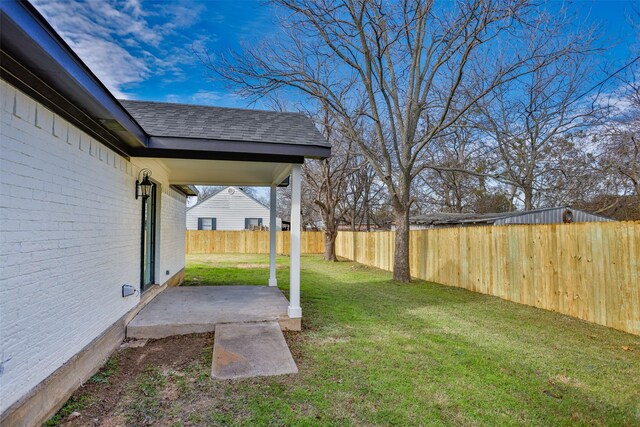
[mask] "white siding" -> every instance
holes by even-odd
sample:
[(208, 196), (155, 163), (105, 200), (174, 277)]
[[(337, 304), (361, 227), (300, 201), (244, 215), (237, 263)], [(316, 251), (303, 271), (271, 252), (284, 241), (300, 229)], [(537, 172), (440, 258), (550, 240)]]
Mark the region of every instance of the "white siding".
[[(262, 218), (262, 222), (263, 226), (268, 227), (270, 222), (270, 212), (268, 208), (248, 196), (237, 187), (228, 187), (206, 200), (199, 204), (194, 206), (187, 211), (187, 220), (186, 224), (188, 230), (198, 230), (198, 218), (216, 218), (216, 230), (245, 230), (245, 218)], [(281, 218), (276, 218), (277, 230), (281, 230)], [(232, 192), (228, 191), (232, 188)]]
[(153, 171), (152, 178), (159, 183), (159, 246), (156, 276), (161, 283), (184, 267), (185, 197), (169, 188), (166, 173), (161, 164), (152, 160), (133, 163), (127, 161), (5, 82), (0, 80), (0, 231), (0, 413), (5, 410), (77, 353), (139, 302), (139, 295), (122, 298), (121, 287), (125, 283), (140, 287), (140, 251), (141, 201), (134, 199), (135, 180), (140, 167), (147, 167)]

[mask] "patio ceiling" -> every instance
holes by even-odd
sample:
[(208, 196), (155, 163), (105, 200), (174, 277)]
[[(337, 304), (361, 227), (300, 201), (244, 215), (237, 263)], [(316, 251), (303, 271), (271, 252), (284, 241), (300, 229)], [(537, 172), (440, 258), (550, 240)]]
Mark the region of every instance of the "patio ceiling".
[(164, 164), (169, 173), (169, 181), (171, 185), (231, 185), (254, 186), (269, 186), (273, 184), (277, 185), (283, 182), (291, 173), (292, 163), (261, 162), (214, 160), (190, 159), (162, 158), (156, 160)]

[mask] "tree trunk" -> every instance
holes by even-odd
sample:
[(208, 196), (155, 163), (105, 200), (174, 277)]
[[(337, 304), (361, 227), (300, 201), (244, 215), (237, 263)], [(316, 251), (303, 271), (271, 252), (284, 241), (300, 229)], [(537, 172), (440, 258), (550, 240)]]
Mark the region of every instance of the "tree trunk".
[(394, 216), (396, 227), (393, 278), (396, 281), (408, 283), (411, 279), (410, 273), (409, 256), (409, 208), (405, 209), (394, 209)]
[(523, 189), (524, 197), (524, 209), (525, 211), (529, 211), (533, 209), (533, 189), (532, 184), (526, 184)]
[(337, 261), (335, 250), (335, 241), (337, 237), (337, 229), (332, 229), (326, 228), (324, 232), (324, 244), (325, 248), (324, 253), (324, 259), (328, 261)]
[(366, 227), (366, 231), (369, 232), (371, 231), (370, 216), (368, 201), (365, 205)]

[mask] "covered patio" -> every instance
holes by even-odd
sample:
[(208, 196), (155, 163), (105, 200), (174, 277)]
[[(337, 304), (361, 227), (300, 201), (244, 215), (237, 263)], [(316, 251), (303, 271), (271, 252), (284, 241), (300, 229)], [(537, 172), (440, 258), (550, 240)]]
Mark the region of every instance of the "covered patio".
[[(239, 286), (179, 288), (167, 289), (148, 303), (128, 325), (127, 336), (134, 338), (158, 338), (171, 335), (213, 331), (216, 325), (239, 322), (254, 322), (277, 321), (284, 330), (300, 330), (302, 314), (300, 302), (300, 230), (301, 167), (306, 158), (324, 159), (330, 156), (330, 146), (309, 119), (302, 114), (135, 101), (121, 101), (123, 105), (149, 136), (147, 147), (136, 151), (135, 155), (146, 160), (152, 159), (167, 177), (171, 187), (187, 194), (196, 195), (194, 185), (221, 186), (261, 186), (270, 188), (270, 250), (269, 275), (265, 275), (264, 286)], [(276, 273), (276, 208), (278, 187), (291, 186), (290, 231), (290, 267), (288, 300), (278, 288)]]
[(127, 327), (127, 337), (135, 339), (156, 339), (176, 335), (211, 332), (215, 330), (216, 325), (232, 323), (277, 321), (283, 330), (288, 330), (292, 326), (299, 326), (299, 319), (291, 320), (288, 314), (289, 302), (278, 288), (273, 286), (186, 286), (168, 289), (160, 294), (133, 319)]

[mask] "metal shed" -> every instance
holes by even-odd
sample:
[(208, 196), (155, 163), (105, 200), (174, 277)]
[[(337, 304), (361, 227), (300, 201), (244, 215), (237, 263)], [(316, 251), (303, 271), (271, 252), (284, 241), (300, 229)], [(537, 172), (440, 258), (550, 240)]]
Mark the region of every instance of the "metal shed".
[(555, 224), (585, 222), (595, 222), (612, 221), (612, 219), (604, 216), (573, 208), (569, 206), (565, 206), (524, 211), (479, 214), (471, 213), (435, 213), (411, 217), (411, 230), (447, 227), (461, 227), (466, 226), (524, 224)]
[[(525, 224), (553, 224), (569, 222), (599, 222), (612, 221), (612, 219), (596, 214), (581, 210), (568, 207), (555, 207), (553, 208), (540, 209), (523, 212), (515, 212), (495, 220), (492, 225)], [(571, 217), (571, 221), (565, 221), (566, 213), (570, 213)]]

